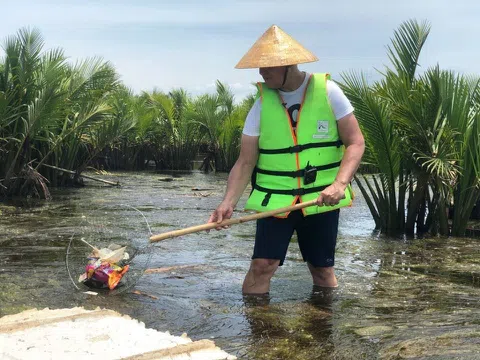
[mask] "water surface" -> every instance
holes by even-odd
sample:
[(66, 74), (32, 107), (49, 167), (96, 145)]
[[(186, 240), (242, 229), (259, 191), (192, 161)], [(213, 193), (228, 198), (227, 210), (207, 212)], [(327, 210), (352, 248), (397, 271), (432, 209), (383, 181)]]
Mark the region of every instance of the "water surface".
[[(153, 234), (205, 223), (223, 195), (226, 182), (226, 174), (178, 173), (174, 175), (149, 173), (115, 173), (104, 178), (121, 182), (121, 187), (110, 187), (86, 180), (88, 187), (52, 190), (53, 200), (49, 202), (11, 202), (0, 205), (0, 315), (15, 313), (27, 308), (106, 307), (133, 316), (150, 327), (177, 335), (185, 333), (193, 339), (211, 338), (223, 349), (243, 359), (480, 359), (480, 242), (474, 239), (442, 238), (409, 240), (380, 237), (373, 231), (374, 225), (365, 203), (358, 192), (354, 206), (341, 212), (336, 264), (339, 288), (329, 292), (313, 288), (310, 274), (302, 260), (296, 241), (291, 243), (285, 264), (276, 272), (269, 297), (242, 297), (241, 286), (252, 255), (255, 224), (251, 222), (233, 226), (227, 230), (196, 233), (150, 245), (148, 223)], [(65, 249), (72, 237), (83, 236), (91, 241), (102, 241), (99, 229), (110, 231), (114, 240), (145, 248), (150, 256), (148, 268), (173, 268), (165, 271), (143, 275), (133, 287), (112, 296), (89, 296), (74, 288), (65, 269)], [(239, 204), (239, 208), (246, 202), (244, 196)], [(246, 215), (237, 211), (234, 216)], [(134, 294), (135, 290), (148, 295)], [(86, 225), (85, 218), (93, 220)]]

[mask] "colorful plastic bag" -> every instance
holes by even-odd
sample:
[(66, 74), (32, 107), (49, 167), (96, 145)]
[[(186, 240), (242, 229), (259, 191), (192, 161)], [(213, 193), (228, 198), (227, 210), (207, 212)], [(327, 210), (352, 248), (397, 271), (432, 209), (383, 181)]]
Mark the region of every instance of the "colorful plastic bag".
[(90, 254), (84, 273), (79, 277), (79, 281), (90, 287), (99, 288), (104, 288), (108, 287), (111, 291), (116, 288), (124, 275), (129, 270), (129, 265), (120, 266), (119, 263), (129, 258), (128, 253), (125, 252), (126, 247), (120, 248), (116, 245), (112, 243), (108, 248), (96, 249)]

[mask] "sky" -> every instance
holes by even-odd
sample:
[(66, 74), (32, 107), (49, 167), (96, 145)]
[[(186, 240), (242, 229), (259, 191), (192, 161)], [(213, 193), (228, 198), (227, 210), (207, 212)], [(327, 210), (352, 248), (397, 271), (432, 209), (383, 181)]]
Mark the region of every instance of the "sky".
[(123, 82), (135, 92), (158, 90), (167, 92), (175, 88), (183, 88), (193, 96), (214, 91), (217, 79), (229, 85), (238, 101), (255, 91), (252, 83), (261, 80), (257, 69), (234, 69), (235, 65), (261, 35), (273, 24), (277, 25), (317, 56), (319, 61), (299, 66), (301, 70), (312, 72), (329, 72), (334, 80), (341, 81), (341, 74), (353, 71), (364, 72), (370, 80), (380, 77), (378, 71), (389, 64), (386, 48), (390, 43), (394, 31), (401, 23), (410, 19), (425, 20), (431, 24), (432, 29), (420, 59), (421, 70), (437, 64), (442, 68), (470, 74), (480, 74), (480, 0), (344, 0), (340, 1), (300, 0), (267, 0), (245, 1), (223, 0), (129, 0), (76, 1), (62, 0), (23, 0), (22, 2), (4, 1), (1, 7), (3, 15), (0, 24), (0, 45), (4, 44), (7, 36), (14, 35), (21, 28), (37, 28), (44, 38), (45, 49), (62, 48), (71, 61), (75, 61), (96, 56), (113, 63)]

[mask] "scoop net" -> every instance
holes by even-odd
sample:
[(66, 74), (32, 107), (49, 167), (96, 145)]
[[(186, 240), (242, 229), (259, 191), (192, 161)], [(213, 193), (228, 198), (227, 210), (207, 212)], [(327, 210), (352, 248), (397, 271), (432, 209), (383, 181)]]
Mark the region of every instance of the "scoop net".
[[(74, 234), (70, 238), (66, 251), (65, 263), (69, 278), (76, 289), (85, 292), (89, 291), (98, 294), (113, 295), (121, 293), (133, 287), (139, 280), (149, 265), (152, 254), (152, 246), (148, 240), (152, 234), (147, 219), (141, 211), (129, 205), (116, 205), (114, 206), (103, 206), (89, 211), (82, 216)], [(119, 217), (123, 221), (118, 221)]]

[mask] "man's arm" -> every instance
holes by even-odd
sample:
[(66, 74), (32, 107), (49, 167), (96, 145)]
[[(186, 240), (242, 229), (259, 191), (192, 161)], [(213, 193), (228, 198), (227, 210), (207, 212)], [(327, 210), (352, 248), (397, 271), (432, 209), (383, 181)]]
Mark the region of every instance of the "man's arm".
[(258, 136), (252, 136), (242, 135), (241, 142), (241, 148), (239, 156), (229, 175), (228, 179), (226, 192), (223, 201), (235, 207), (243, 193), (251, 178), (251, 175), (258, 159)]
[(242, 135), (241, 142), (241, 148), (239, 156), (229, 175), (227, 183), (227, 187), (223, 201), (217, 208), (210, 217), (209, 222), (220, 222), (231, 217), (233, 210), (238, 202), (250, 180), (254, 168), (257, 162), (259, 153), (258, 148), (258, 136), (252, 136)]
[(364, 137), (359, 127), (358, 122), (353, 113), (351, 113), (337, 121), (338, 130), (339, 136), (345, 146), (345, 152), (336, 178), (333, 184), (322, 191), (322, 192), (317, 200), (317, 205), (336, 205), (345, 195), (344, 194), (346, 188), (353, 178), (360, 164), (365, 148)]
[(336, 177), (336, 181), (343, 185), (343, 190), (351, 182), (360, 164), (365, 148), (364, 137), (359, 127), (358, 122), (353, 112), (337, 121), (339, 136), (345, 146), (345, 152), (340, 167), (339, 171)]

